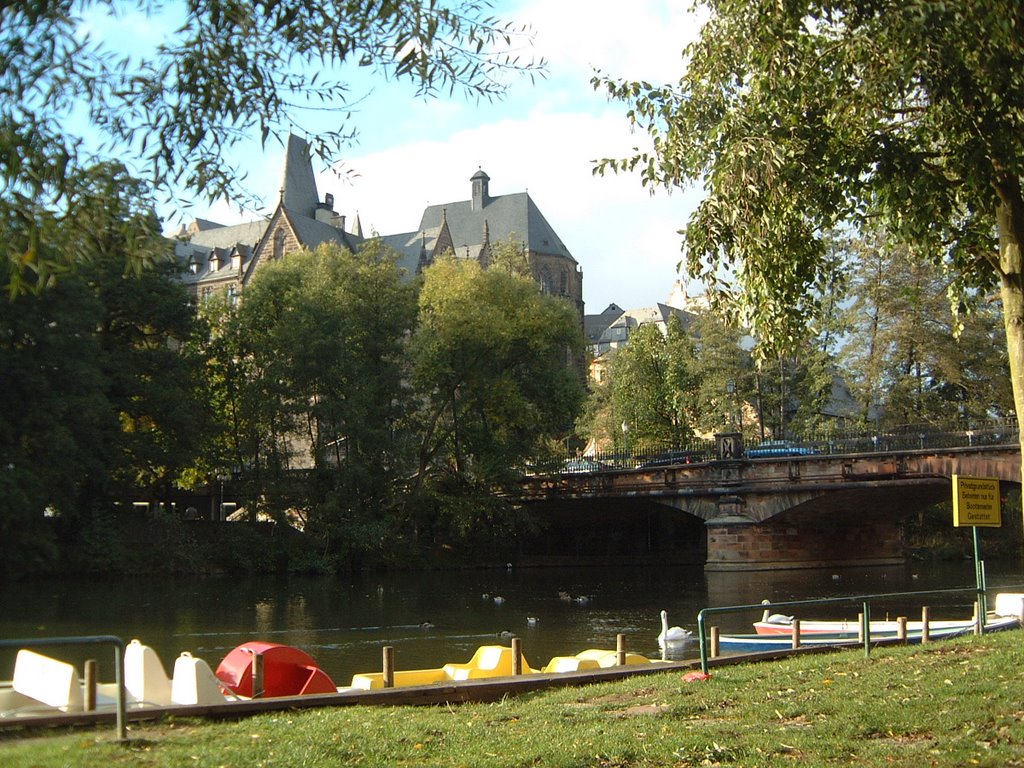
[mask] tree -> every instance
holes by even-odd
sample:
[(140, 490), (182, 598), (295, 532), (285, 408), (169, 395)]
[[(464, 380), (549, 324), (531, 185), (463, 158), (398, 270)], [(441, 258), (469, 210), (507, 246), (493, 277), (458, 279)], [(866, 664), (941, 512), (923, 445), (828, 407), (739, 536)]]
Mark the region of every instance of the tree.
[(239, 311), (229, 315), (218, 341), (214, 379), (219, 385), (226, 447), (249, 490), (250, 506), (278, 517), (290, 508), (305, 513), (307, 532), (323, 537), (326, 551), (346, 556), (382, 536), (362, 536), (367, 528), (380, 525), (395, 490), (396, 475), (402, 468), (393, 434), (405, 404), (402, 399), (403, 343), (416, 315), (414, 286), (403, 282), (393, 253), (372, 240), (356, 255), (334, 245), (323, 245), (314, 252), (301, 252), (262, 267), (247, 287)]
[[(169, 277), (172, 266), (168, 242), (162, 237), (145, 189), (118, 165), (101, 164), (68, 181), (94, 202), (91, 206), (40, 217), (42, 242), (53, 243), (83, 258), (83, 268), (38, 294), (20, 294), (0, 304), (0, 387), (4, 393), (4, 408), (0, 410), (0, 538), (9, 549), (2, 559), (6, 567), (31, 569), (37, 556), (46, 556), (44, 513), (59, 517), (65, 534), (73, 540), (93, 524), (92, 515), (109, 510), (113, 502), (158, 496), (192, 460), (203, 438), (204, 411), (197, 365), (184, 349), (194, 330), (194, 313), (183, 284)], [(155, 266), (139, 277), (125, 274), (124, 253), (131, 249), (151, 255)], [(6, 236), (17, 242), (28, 241), (23, 218), (7, 219)]]
[[(302, 127), (310, 111), (329, 107), (338, 117), (336, 128), (314, 139), (321, 158), (351, 137), (350, 110), (364, 94), (353, 93), (344, 66), (368, 67), (383, 76), (412, 82), (418, 96), (459, 89), (478, 97), (499, 97), (507, 86), (503, 72), (538, 69), (533, 62), (521, 60), (515, 50), (526, 31), (486, 14), (489, 3), (478, 0), (450, 3), (422, 0), (381, 3), (344, 2), (329, 4), (307, 0), (196, 0), (183, 9), (154, 2), (64, 0), (53, 4), (17, 0), (0, 7), (0, 215), (22, 215), (31, 235), (29, 244), (1, 242), (0, 285), (16, 292), (33, 287), (76, 262), (76, 256), (41, 240), (40, 210), (67, 211), (85, 203), (69, 181), (99, 156), (138, 157), (150, 184), (174, 196), (183, 188), (213, 198), (243, 198), (242, 176), (229, 163), (227, 150), (258, 131), (263, 143), (283, 128)], [(89, 36), (83, 20), (134, 12), (167, 30), (165, 40), (154, 50), (137, 53)]]
[(696, 394), (700, 384), (696, 371), (696, 357), (693, 343), (677, 317), (671, 317), (665, 334), (654, 324), (643, 324), (631, 334), (628, 345), (618, 350), (612, 360), (610, 372), (613, 410), (616, 421), (622, 421), (632, 450), (646, 450), (640, 446), (680, 446), (691, 438), (699, 412)]
[[(580, 319), (573, 305), (559, 298), (541, 294), (534, 280), (502, 270), (484, 271), (478, 263), (449, 256), (439, 259), (424, 272), (416, 331), (411, 341), (412, 385), (419, 403), (411, 428), (419, 443), (410, 499), (420, 507), (419, 526), (429, 525), (462, 535), (473, 531), (486, 509), (480, 504), (497, 487), (516, 479), (525, 463), (544, 459), (554, 441), (561, 441), (570, 433), (584, 396), (581, 377), (573, 362), (582, 357), (583, 339)], [(496, 512), (490, 522), (498, 525)]]
[(699, 39), (685, 53), (686, 71), (677, 85), (660, 87), (597, 76), (594, 84), (629, 104), (629, 119), (648, 131), (654, 146), (629, 158), (603, 161), (599, 169), (640, 168), (644, 183), (671, 187), (702, 179), (706, 194), (686, 226), (684, 262), (690, 275), (718, 285), (726, 271), (739, 289), (732, 295), (758, 338), (784, 347), (795, 339), (813, 300), (810, 288), (824, 284), (826, 258), (825, 233), (840, 225), (861, 226), (878, 219), (892, 236), (949, 272), (954, 309), (991, 285), (999, 284), (1016, 412), (1024, 417), (1024, 190), (1024, 7), (1015, 0), (974, 0), (958, 3), (894, 0), (869, 3), (853, 0), (832, 3), (715, 1)]
[(905, 246), (890, 246), (882, 232), (852, 240), (848, 248), (854, 253), (851, 302), (845, 311), (849, 336), (840, 354), (863, 421), (870, 419), (889, 425), (981, 419), (1013, 412), (1004, 348), (1001, 353), (997, 338), (1002, 332), (997, 303), (980, 302), (974, 311), (960, 320), (962, 327), (956, 332), (946, 296), (948, 277), (932, 265), (911, 256)]

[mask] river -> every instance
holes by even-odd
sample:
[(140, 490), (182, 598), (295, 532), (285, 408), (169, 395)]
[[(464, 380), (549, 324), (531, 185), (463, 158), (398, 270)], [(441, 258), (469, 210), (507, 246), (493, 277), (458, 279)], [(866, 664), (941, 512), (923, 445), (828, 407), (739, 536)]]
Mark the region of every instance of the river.
[[(480, 644), (508, 644), (509, 632), (521, 638), (524, 655), (532, 667), (541, 668), (552, 656), (573, 654), (589, 648), (614, 649), (617, 635), (623, 633), (628, 651), (659, 658), (660, 609), (668, 610), (670, 623), (696, 631), (697, 612), (704, 607), (851, 595), (973, 587), (975, 575), (971, 561), (883, 568), (706, 574), (700, 567), (517, 568), (343, 575), (327, 577), (175, 578), (74, 579), (0, 584), (0, 638), (18, 638), (112, 634), (127, 640), (137, 638), (156, 649), (169, 673), (179, 652), (188, 651), (215, 667), (234, 646), (256, 639), (297, 646), (313, 656), (338, 685), (346, 685), (354, 673), (380, 670), (383, 646), (394, 647), (396, 669), (422, 668), (467, 661)], [(1024, 582), (1019, 563), (988, 566), (989, 593)], [(970, 615), (971, 594), (923, 601), (954, 616)], [(882, 611), (917, 616), (923, 599), (916, 598), (904, 606), (895, 601), (871, 608), (876, 619)], [(747, 631), (754, 614), (716, 618), (723, 631)], [(10, 678), (13, 654), (0, 655), (0, 677)], [(677, 659), (697, 656), (696, 642), (672, 654)], [(105, 656), (95, 651), (104, 680), (111, 677)], [(52, 654), (77, 663), (76, 653), (62, 649)]]

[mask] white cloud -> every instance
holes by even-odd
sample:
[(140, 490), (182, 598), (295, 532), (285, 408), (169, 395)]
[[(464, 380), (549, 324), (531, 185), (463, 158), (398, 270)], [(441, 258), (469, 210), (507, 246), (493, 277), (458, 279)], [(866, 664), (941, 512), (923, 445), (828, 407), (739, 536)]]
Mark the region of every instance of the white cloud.
[[(680, 255), (679, 234), (698, 197), (695, 192), (651, 195), (634, 175), (595, 177), (592, 173), (594, 159), (626, 156), (646, 137), (631, 135), (622, 104), (611, 104), (588, 84), (593, 63), (610, 75), (670, 82), (681, 75), (681, 50), (697, 34), (698, 24), (679, 2), (636, 0), (613, 16), (586, 0), (530, 1), (513, 8), (508, 2), (496, 12), (503, 17), (531, 24), (537, 32), (536, 51), (549, 60), (549, 77), (532, 86), (527, 82), (514, 85), (507, 102), (473, 105), (459, 101), (410, 101), (400, 87), (380, 86), (356, 117), (363, 137), (343, 166), (359, 175), (344, 181), (329, 173), (319, 175), (320, 192), (334, 193), (336, 209), (353, 219), (358, 211), (364, 232), (397, 233), (415, 230), (426, 205), (469, 199), (471, 175), (481, 166), (489, 175), (492, 195), (528, 192), (581, 265), (584, 273), (584, 295), (588, 312), (597, 312), (612, 302), (628, 307), (648, 306), (669, 297)], [(273, 205), (279, 180), (280, 153), (273, 153), (251, 172), (250, 187)], [(238, 221), (222, 205), (209, 214), (215, 221)]]

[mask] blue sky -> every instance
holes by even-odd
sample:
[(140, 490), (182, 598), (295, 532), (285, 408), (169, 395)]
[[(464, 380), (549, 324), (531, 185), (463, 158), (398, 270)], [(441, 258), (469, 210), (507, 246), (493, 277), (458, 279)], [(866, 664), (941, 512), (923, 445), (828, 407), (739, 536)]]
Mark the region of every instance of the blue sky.
[[(681, 51), (699, 32), (699, 19), (690, 12), (690, 0), (634, 0), (626, 4), (595, 3), (591, 0), (503, 0), (493, 10), (501, 18), (531, 25), (535, 34), (532, 53), (548, 60), (548, 77), (531, 82), (528, 78), (515, 79), (504, 101), (476, 103), (463, 97), (417, 100), (407, 85), (376, 80), (353, 117), (360, 136), (344, 157), (337, 158), (352, 175), (344, 179), (326, 169), (319, 176), (320, 193), (334, 193), (336, 209), (353, 220), (357, 212), (365, 232), (395, 233), (415, 230), (425, 205), (469, 199), (471, 176), (481, 167), (489, 176), (492, 195), (528, 191), (583, 268), (586, 311), (594, 314), (612, 302), (631, 309), (667, 300), (680, 256), (680, 230), (699, 196), (699, 190), (649, 193), (635, 176), (593, 177), (594, 159), (627, 155), (645, 136), (630, 134), (623, 104), (611, 103), (589, 85), (594, 66), (616, 77), (671, 83), (682, 73)], [(256, 136), (238, 154), (249, 174), (248, 187), (271, 207), (276, 201), (282, 152), (275, 144), (262, 153)], [(198, 202), (190, 214), (226, 223), (253, 218), (259, 212), (241, 211), (225, 202), (211, 206)], [(159, 30), (143, 22), (138, 35), (157, 35)]]

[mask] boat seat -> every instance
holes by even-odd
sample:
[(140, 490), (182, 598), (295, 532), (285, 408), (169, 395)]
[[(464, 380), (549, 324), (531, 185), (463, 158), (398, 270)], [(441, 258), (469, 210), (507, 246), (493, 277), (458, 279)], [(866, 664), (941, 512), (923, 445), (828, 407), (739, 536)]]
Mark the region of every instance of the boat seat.
[(998, 593), (996, 596), (994, 612), (997, 616), (1014, 617), (1020, 618), (1024, 616), (1024, 594), (1018, 593)]
[(158, 706), (164, 706), (172, 704), (172, 685), (155, 650), (134, 638), (125, 648), (124, 657), (124, 677), (126, 693), (130, 702)]
[[(596, 660), (601, 668), (608, 668), (617, 666), (617, 651), (613, 650), (593, 649), (589, 649), (576, 654), (576, 657), (582, 659), (589, 659)], [(647, 664), (652, 662), (646, 657), (639, 654), (626, 652), (625, 657), (625, 665), (632, 665)]]
[[(450, 663), (445, 665), (443, 669), (448, 678), (452, 680), (462, 680), (489, 677), (508, 676), (513, 675), (513, 663), (512, 648), (503, 646), (481, 646), (477, 650), (471, 660), (466, 664)], [(520, 658), (522, 671), (525, 674), (533, 672), (522, 654)]]
[(84, 699), (81, 684), (74, 665), (25, 649), (21, 649), (16, 657), (12, 687), (17, 693), (65, 712), (75, 712), (82, 711), (84, 707)]
[(574, 656), (558, 656), (552, 658), (548, 664), (541, 670), (545, 673), (553, 673), (576, 672), (601, 668), (597, 659), (581, 658)]
[(222, 691), (220, 682), (208, 664), (204, 660), (194, 657), (189, 652), (182, 652), (175, 662), (170, 693), (171, 703), (179, 705), (204, 705), (222, 703), (227, 700)]

